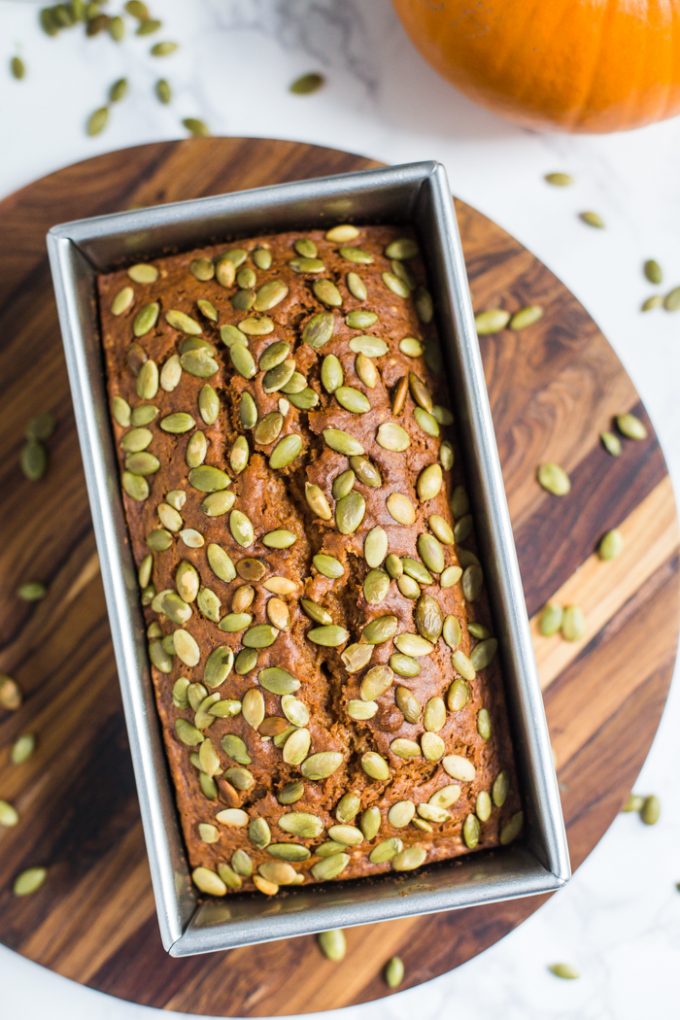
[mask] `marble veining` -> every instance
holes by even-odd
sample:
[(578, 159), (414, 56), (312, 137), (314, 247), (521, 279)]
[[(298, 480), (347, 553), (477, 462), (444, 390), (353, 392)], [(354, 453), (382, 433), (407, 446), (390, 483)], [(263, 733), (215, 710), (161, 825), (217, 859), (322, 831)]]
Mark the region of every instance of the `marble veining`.
[[(148, 58), (149, 40), (132, 37), (121, 47), (102, 36), (86, 43), (77, 31), (49, 40), (36, 28), (37, 3), (5, 0), (0, 5), (0, 196), (57, 167), (110, 149), (181, 136), (180, 117), (202, 115), (216, 134), (287, 137), (350, 149), (389, 162), (435, 157), (445, 163), (457, 194), (499, 222), (542, 258), (581, 299), (610, 339), (647, 404), (665, 450), (676, 489), (680, 483), (680, 315), (640, 314), (637, 307), (650, 290), (640, 273), (643, 259), (654, 255), (666, 268), (668, 287), (680, 283), (679, 120), (628, 134), (606, 137), (541, 134), (514, 127), (458, 95), (425, 64), (408, 41), (385, 0), (149, 0), (166, 24), (162, 36), (182, 41), (179, 53), (162, 61)], [(634, 817), (621, 815), (569, 885), (508, 938), (453, 973), (375, 1004), (323, 1015), (334, 1020), (431, 1020), (441, 1017), (502, 1020), (672, 1020), (679, 1015), (677, 981), (680, 952), (680, 857), (680, 796), (680, 696), (676, 682), (656, 741), (636, 787), (661, 793), (665, 810), (660, 825), (648, 830)], [(155, 1011), (114, 1000), (70, 983), (0, 948), (1, 1017), (61, 1020), (142, 1020)], [(95, 139), (85, 137), (82, 126), (89, 112), (103, 103), (110, 82), (125, 74), (131, 79), (130, 97), (113, 111), (109, 130)], [(327, 88), (310, 97), (291, 96), (286, 89), (295, 76), (316, 69), (328, 76)], [(560, 958), (576, 964), (582, 980), (562, 983), (547, 973), (545, 965)], [(541, 175), (552, 169), (568, 169), (576, 178), (575, 187), (561, 191), (543, 185)], [(11, 53), (20, 51), (29, 69), (27, 80), (17, 84), (4, 71)], [(164, 108), (153, 97), (153, 83), (161, 75), (172, 81), (176, 99)], [(608, 230), (591, 231), (575, 215), (587, 207), (601, 212)]]

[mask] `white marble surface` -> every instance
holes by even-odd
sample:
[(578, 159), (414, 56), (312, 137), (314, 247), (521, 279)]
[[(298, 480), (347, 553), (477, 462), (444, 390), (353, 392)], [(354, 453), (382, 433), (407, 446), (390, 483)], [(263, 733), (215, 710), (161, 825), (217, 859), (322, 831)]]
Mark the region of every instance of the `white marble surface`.
[[(574, 291), (600, 323), (634, 379), (659, 432), (677, 489), (680, 479), (680, 315), (640, 314), (636, 308), (650, 289), (639, 271), (642, 258), (653, 255), (665, 263), (669, 285), (680, 282), (679, 120), (632, 134), (592, 138), (534, 134), (516, 129), (460, 98), (421, 61), (394, 20), (389, 0), (155, 0), (167, 23), (163, 36), (183, 40), (181, 51), (161, 61), (147, 57), (148, 42), (134, 38), (119, 48), (105, 36), (86, 43), (76, 31), (51, 41), (37, 30), (36, 3), (0, 0), (0, 63), (17, 50), (30, 69), (25, 82), (12, 82), (0, 65), (0, 196), (55, 168), (109, 149), (178, 136), (179, 116), (203, 115), (215, 133), (287, 137), (352, 149), (389, 162), (435, 157), (447, 165), (456, 193), (504, 226), (538, 254)], [(637, 786), (662, 793), (665, 813), (656, 829), (644, 828), (635, 817), (621, 816), (567, 888), (500, 944), (452, 974), (377, 1004), (327, 1015), (339, 1019), (366, 1020), (465, 1016), (467, 1020), (638, 1020), (640, 1016), (677, 1017), (680, 962), (680, 858), (680, 742), (680, 694), (676, 683), (659, 733)], [(144, 1020), (153, 1012), (84, 990), (0, 948), (0, 1017), (42, 1020)], [(115, 109), (109, 131), (94, 140), (83, 136), (86, 114), (103, 102), (109, 82), (125, 73), (134, 85), (129, 99)], [(288, 95), (287, 85), (298, 73), (320, 68), (329, 76), (326, 90), (303, 99)], [(546, 972), (546, 964), (558, 959), (573, 961), (583, 973), (580, 982), (560, 982)], [(578, 178), (574, 188), (560, 191), (544, 186), (540, 176), (550, 169), (568, 169)], [(177, 99), (171, 108), (160, 107), (150, 92), (160, 73), (172, 80)], [(595, 232), (577, 222), (576, 211), (596, 208), (607, 220), (608, 230)]]

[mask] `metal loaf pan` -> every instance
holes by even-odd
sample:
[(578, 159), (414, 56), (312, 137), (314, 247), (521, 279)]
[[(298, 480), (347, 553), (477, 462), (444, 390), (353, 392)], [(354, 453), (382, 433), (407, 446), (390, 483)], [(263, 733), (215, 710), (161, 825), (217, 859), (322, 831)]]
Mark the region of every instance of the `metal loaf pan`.
[[(53, 227), (47, 241), (109, 616), (162, 940), (170, 955), (185, 956), (342, 927), (464, 907), (552, 891), (568, 881), (570, 867), (556, 779), (468, 289), (465, 266), (445, 169), (434, 161), (279, 185), (88, 219)], [(95, 297), (95, 274), (145, 258), (259, 233), (323, 226), (345, 221), (412, 223), (427, 254), (428, 270), (462, 444), (502, 663), (527, 824), (521, 843), (404, 874), (306, 887), (273, 898), (237, 893), (219, 901), (201, 902), (192, 887), (154, 702), (135, 574), (124, 521), (107, 401)]]

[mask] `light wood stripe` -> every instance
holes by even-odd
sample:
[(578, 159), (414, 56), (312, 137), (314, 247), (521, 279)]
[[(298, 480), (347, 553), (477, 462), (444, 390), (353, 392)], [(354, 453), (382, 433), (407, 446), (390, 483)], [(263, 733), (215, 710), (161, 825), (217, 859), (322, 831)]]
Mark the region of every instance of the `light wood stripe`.
[(617, 559), (603, 563), (594, 552), (550, 599), (560, 605), (578, 604), (585, 614), (586, 628), (583, 638), (577, 642), (566, 641), (559, 635), (544, 638), (538, 630), (539, 613), (530, 621), (541, 686), (545, 691), (580, 654), (583, 650), (659, 568), (678, 552), (678, 527), (670, 478), (666, 477), (626, 519), (617, 525), (624, 538), (623, 551)]

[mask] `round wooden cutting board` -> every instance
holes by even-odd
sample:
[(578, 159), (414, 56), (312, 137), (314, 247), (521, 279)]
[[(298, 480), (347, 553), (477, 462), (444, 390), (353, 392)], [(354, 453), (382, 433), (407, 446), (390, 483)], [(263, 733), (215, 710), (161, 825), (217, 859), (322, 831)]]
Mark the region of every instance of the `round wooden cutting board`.
[[(19, 712), (0, 714), (0, 796), (18, 806), (21, 824), (0, 831), (0, 940), (17, 952), (85, 985), (147, 1005), (211, 1015), (270, 1015), (329, 1009), (385, 996), (381, 965), (397, 952), (406, 962), (406, 986), (417, 985), (465, 961), (498, 940), (542, 904), (534, 899), (351, 930), (346, 961), (335, 965), (322, 958), (312, 938), (273, 943), (211, 956), (176, 961), (163, 953), (157, 928), (110, 639), (44, 244), (47, 228), (65, 220), (283, 181), (376, 166), (367, 159), (334, 150), (269, 140), (203, 139), (143, 146), (102, 156), (49, 175), (0, 203), (0, 377), (3, 381), (0, 436), (2, 499), (0, 669), (18, 679), (26, 698)], [(644, 760), (660, 716), (673, 669), (678, 625), (678, 537), (675, 507), (664, 459), (635, 389), (603, 336), (575, 298), (535, 257), (474, 209), (457, 202), (475, 309), (543, 304), (543, 320), (519, 334), (507, 331), (482, 339), (483, 355), (529, 613), (534, 618), (549, 597), (583, 606), (588, 632), (577, 644), (536, 636), (535, 645), (560, 778), (573, 864), (578, 866), (610, 825)], [(26, 419), (42, 408), (56, 412), (59, 426), (49, 443), (50, 469), (41, 483), (26, 482), (17, 465)], [(597, 439), (615, 414), (632, 409), (650, 430), (645, 442), (626, 441), (620, 458), (609, 457)], [(535, 481), (536, 464), (547, 458), (563, 464), (572, 476), (572, 492), (561, 500), (542, 491)], [(15, 873), (35, 863), (49, 867), (47, 882), (35, 895), (19, 899), (10, 892)], [(618, 560), (602, 564), (593, 553), (599, 536), (614, 525), (624, 532), (625, 548)], [(29, 762), (11, 765), (9, 746), (24, 731), (37, 734), (37, 750)], [(23, 603), (14, 592), (29, 578), (45, 581), (50, 591), (42, 603)]]

